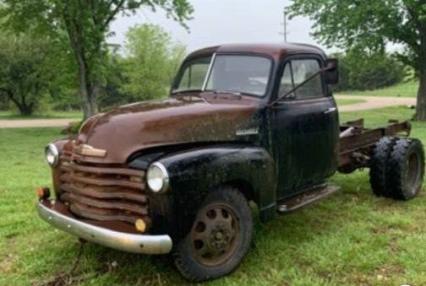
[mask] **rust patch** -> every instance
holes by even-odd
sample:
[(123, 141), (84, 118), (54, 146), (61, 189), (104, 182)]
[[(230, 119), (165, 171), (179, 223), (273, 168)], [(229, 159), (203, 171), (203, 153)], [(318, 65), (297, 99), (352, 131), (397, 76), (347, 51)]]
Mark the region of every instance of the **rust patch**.
[[(233, 141), (237, 139), (237, 130), (251, 127), (253, 116), (259, 105), (259, 98), (247, 97), (230, 98), (225, 95), (214, 95), (202, 92), (201, 98), (196, 97), (192, 100), (186, 100), (174, 98), (156, 102), (147, 102), (129, 105), (119, 108), (108, 113), (99, 115), (87, 121), (82, 128), (77, 141), (68, 143), (63, 149), (73, 152), (77, 158), (91, 163), (124, 164), (130, 155), (141, 150), (153, 147), (200, 142), (222, 142)], [(90, 145), (96, 150), (107, 150), (105, 157), (93, 157), (78, 151), (86, 145)]]

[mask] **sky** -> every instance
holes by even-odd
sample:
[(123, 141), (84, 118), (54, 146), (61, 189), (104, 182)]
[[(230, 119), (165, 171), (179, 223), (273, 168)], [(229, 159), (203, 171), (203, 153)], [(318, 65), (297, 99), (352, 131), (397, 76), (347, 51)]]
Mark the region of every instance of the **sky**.
[[(188, 52), (205, 47), (219, 44), (260, 42), (275, 43), (284, 41), (283, 30), (283, 8), (289, 5), (290, 0), (189, 0), (194, 8), (193, 19), (187, 22), (189, 32), (176, 22), (167, 18), (164, 12), (159, 9), (155, 14), (146, 8), (141, 10), (135, 15), (129, 17), (121, 16), (114, 21), (111, 28), (115, 35), (108, 42), (123, 45), (125, 42), (125, 33), (129, 28), (138, 24), (150, 23), (159, 25), (169, 32), (173, 39), (183, 44), (187, 47)], [(307, 18), (297, 17), (288, 22), (288, 32), (287, 41), (292, 42), (298, 42), (319, 45), (310, 35), (312, 23)]]

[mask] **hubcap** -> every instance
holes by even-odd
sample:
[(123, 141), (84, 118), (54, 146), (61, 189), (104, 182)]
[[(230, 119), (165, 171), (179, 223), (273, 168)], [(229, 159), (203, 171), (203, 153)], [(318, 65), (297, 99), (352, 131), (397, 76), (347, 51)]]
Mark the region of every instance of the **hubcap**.
[(414, 153), (409, 156), (408, 163), (408, 167), (407, 171), (406, 178), (411, 194), (415, 194), (416, 193), (419, 186), (420, 176), (420, 161), (416, 153)]
[(239, 225), (237, 217), (234, 211), (228, 206), (224, 204), (211, 204), (200, 210), (191, 231), (192, 246), (195, 253), (195, 258), (202, 264), (210, 266), (217, 266), (227, 261), (232, 255), (234, 253), (240, 237), (239, 230)]

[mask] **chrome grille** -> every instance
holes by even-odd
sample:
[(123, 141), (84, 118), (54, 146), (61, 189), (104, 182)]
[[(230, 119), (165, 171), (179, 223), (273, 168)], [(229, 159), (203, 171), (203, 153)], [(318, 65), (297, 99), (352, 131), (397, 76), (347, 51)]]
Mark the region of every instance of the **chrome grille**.
[(115, 167), (98, 165), (91, 165), (72, 161), (65, 157), (61, 159), (60, 170), (60, 186), (59, 199), (67, 205), (72, 213), (79, 217), (86, 219), (100, 221), (116, 221), (130, 223), (134, 224), (136, 220), (142, 218), (150, 226), (148, 202), (148, 198), (145, 192), (145, 171), (130, 169), (123, 166)]

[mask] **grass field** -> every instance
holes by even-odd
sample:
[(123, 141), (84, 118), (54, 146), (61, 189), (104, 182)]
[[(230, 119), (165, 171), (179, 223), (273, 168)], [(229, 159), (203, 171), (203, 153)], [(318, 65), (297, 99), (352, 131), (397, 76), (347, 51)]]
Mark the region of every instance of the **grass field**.
[(18, 114), (11, 111), (0, 111), (0, 120), (6, 120), (27, 119), (81, 119), (82, 117), (82, 113), (78, 111), (52, 111), (45, 114), (37, 114), (26, 117), (27, 116), (22, 116)]
[(415, 81), (409, 81), (392, 86), (380, 89), (364, 91), (347, 91), (338, 93), (338, 94), (345, 95), (369, 96), (377, 96), (400, 97), (416, 97), (417, 95), (418, 83)]
[[(369, 186), (367, 171), (359, 171), (351, 175), (336, 175), (331, 180), (342, 187), (341, 192), (321, 202), (291, 214), (282, 216), (267, 224), (256, 223), (253, 247), (245, 260), (235, 273), (225, 278), (204, 285), (399, 285), (426, 285), (426, 211), (426, 192), (421, 193), (420, 197), (410, 202), (398, 202), (373, 196)], [(0, 129), (0, 285), (47, 285), (70, 271), (80, 248), (76, 239), (52, 228), (38, 218), (34, 208), (36, 201), (34, 193), (35, 186), (50, 185), (49, 169), (43, 161), (42, 149), (50, 140), (59, 137), (59, 129), (48, 128), (44, 129)], [(80, 262), (68, 282), (72, 285), (187, 285), (186, 281), (180, 278), (168, 257), (151, 257), (128, 254), (87, 243), (84, 248)], [(405, 108), (389, 108), (382, 110), (342, 114), (342, 121), (364, 117), (370, 126), (384, 124), (387, 118), (406, 119), (411, 117), (413, 111)], [(413, 136), (426, 140), (426, 124), (414, 123)]]

